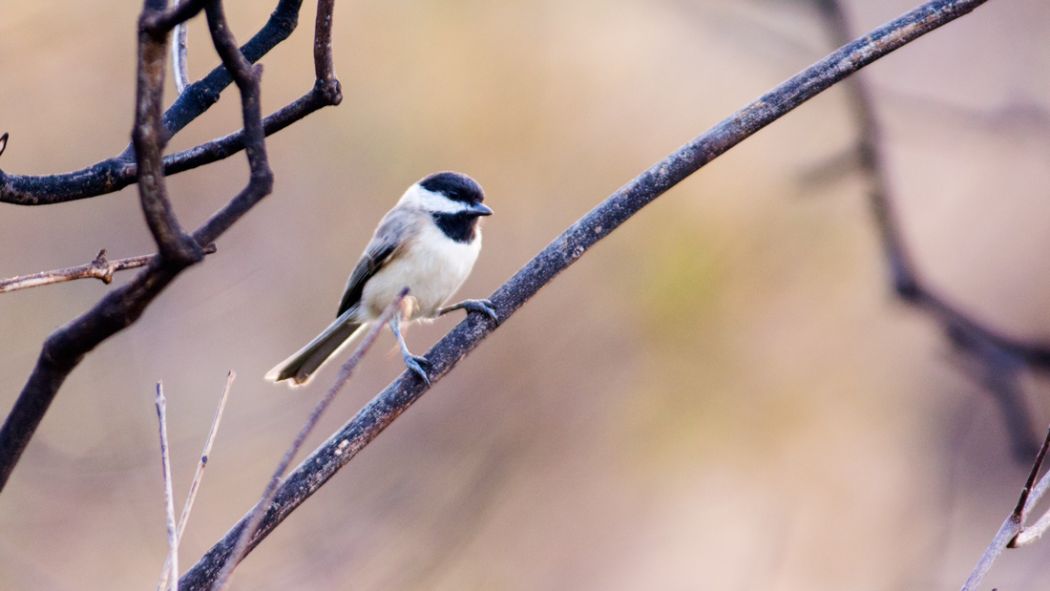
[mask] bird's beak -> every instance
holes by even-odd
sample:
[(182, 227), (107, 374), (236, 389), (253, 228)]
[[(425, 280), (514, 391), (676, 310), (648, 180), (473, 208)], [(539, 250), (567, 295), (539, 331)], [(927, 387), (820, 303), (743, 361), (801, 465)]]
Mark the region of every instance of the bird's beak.
[(472, 204), (469, 210), (476, 215), (481, 216), (488, 216), (494, 213), (492, 209), (482, 203)]

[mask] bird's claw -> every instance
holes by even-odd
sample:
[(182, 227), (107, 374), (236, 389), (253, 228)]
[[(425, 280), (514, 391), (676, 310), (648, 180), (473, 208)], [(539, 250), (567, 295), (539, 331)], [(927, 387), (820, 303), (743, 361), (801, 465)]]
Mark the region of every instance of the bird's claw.
[(484, 314), (493, 321), (499, 320), (494, 306), (490, 300), (486, 299), (472, 299), (470, 300), (464, 300), (461, 304), (462, 308), (468, 312)]
[(404, 362), (407, 368), (416, 375), (428, 385), (430, 385), (430, 381), (426, 371), (431, 367), (431, 362), (422, 356), (409, 355), (404, 357)]

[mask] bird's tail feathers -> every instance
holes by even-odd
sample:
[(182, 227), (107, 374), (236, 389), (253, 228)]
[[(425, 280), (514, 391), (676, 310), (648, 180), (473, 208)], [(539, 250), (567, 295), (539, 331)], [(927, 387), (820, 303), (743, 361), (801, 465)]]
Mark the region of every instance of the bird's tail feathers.
[(348, 310), (331, 324), (320, 334), (294, 354), (267, 372), (265, 379), (274, 382), (289, 380), (292, 387), (305, 386), (315, 373), (326, 361), (358, 339), (365, 331), (367, 324), (354, 323), (348, 319), (354, 310)]

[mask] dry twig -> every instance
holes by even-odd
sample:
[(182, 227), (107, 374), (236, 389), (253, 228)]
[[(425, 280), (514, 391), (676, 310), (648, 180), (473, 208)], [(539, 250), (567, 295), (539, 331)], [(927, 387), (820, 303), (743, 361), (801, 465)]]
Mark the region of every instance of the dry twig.
[[(172, 481), (166, 418), (166, 402), (161, 381), (156, 383), (155, 404), (159, 427), (160, 446), (166, 517), (166, 525), (169, 550), (167, 559), (167, 563), (170, 567), (170, 579), (177, 579), (178, 573), (178, 550), (179, 536), (177, 530), (174, 512)], [(170, 586), (170, 591), (178, 591), (174, 584)]]
[[(91, 262), (75, 266), (8, 278), (0, 280), (0, 293), (5, 293), (25, 289), (81, 279), (95, 278), (109, 285), (112, 281), (114, 273), (121, 271), (143, 267), (150, 263), (157, 255), (144, 255), (113, 260), (109, 260), (106, 256), (106, 250), (102, 249)], [(217, 251), (213, 243), (203, 249), (203, 254), (211, 254)]]
[(278, 488), (257, 527), (248, 527), (250, 516), (243, 517), (180, 581), (180, 591), (203, 591), (209, 589), (219, 571), (228, 563), (243, 530), (252, 531), (249, 550), (268, 534), (447, 373), (542, 288), (635, 213), (706, 164), (798, 106), (873, 61), (980, 6), (987, 0), (937, 0), (927, 3), (839, 49), (750, 104), (656, 164), (619, 189), (566, 230), (493, 294), (491, 300), (497, 312), (497, 321), (470, 314), (426, 354), (431, 363), (430, 386), (407, 371), (376, 396), (294, 470)]
[[(176, 530), (177, 540), (181, 542), (198, 491), (203, 478), (203, 474), (209, 460), (212, 448), (224, 411), (231, 388), (236, 376), (235, 371), (231, 370), (228, 373), (225, 386), (215, 412), (207, 438), (202, 450), (184, 505), (179, 518)], [(171, 579), (172, 567), (169, 556), (165, 562), (158, 586), (158, 591), (162, 591)]]

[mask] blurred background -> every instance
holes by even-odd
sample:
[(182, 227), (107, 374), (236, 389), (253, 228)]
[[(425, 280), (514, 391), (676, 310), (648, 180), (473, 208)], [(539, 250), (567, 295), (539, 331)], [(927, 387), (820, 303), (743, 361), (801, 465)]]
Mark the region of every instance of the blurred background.
[[(234, 589), (956, 589), (1013, 505), (1029, 468), (1015, 457), (997, 404), (931, 319), (894, 299), (869, 209), (865, 179), (848, 161), (858, 129), (841, 87), (807, 103), (662, 196), (546, 288), (276, 531), (238, 570)], [(379, 218), (413, 180), (438, 169), (466, 170), (482, 183), (497, 214), (485, 222), (485, 249), (461, 297), (485, 297), (575, 219), (650, 164), (831, 50), (833, 38), (813, 3), (800, 0), (547, 0), (535, 2), (340, 2), (335, 13), (335, 59), (346, 99), (269, 139), (276, 191), (220, 241), (218, 253), (180, 277), (133, 326), (93, 351), (64, 386), (0, 499), (0, 589), (145, 589), (154, 586), (167, 550), (152, 387), (162, 379), (167, 392), (177, 505), (181, 505), (228, 368), (239, 374), (180, 554), (184, 567), (194, 562), (255, 502), (276, 462), (335, 372), (330, 367), (311, 388), (294, 392), (262, 382), (263, 373), (319, 331), (333, 316), (345, 279)], [(1010, 336), (1050, 339), (1050, 203), (1050, 5), (1040, 0), (994, 2), (863, 70), (882, 126), (887, 168), (908, 244), (924, 279), (962, 308)], [(12, 135), (1, 165), (7, 172), (44, 174), (75, 169), (123, 150), (132, 119), (136, 2), (5, 1), (0, 26), (0, 127)], [(133, 186), (117, 194), (39, 209), (2, 205), (0, 275), (4, 277), (87, 262), (103, 247), (115, 258), (153, 251)], [(47, 334), (96, 302), (111, 287), (83, 281), (0, 296), (0, 410), (8, 412)], [(170, 179), (171, 194), (185, 226), (194, 227), (244, 185), (247, 167), (241, 156)], [(272, 111), (310, 88), (313, 7), (306, 2), (295, 35), (264, 58), (264, 109)], [(387, 333), (307, 444), (317, 445), (402, 370)], [(1009, 589), (1046, 588), (1050, 581), (1045, 542), (1000, 557), (987, 582)], [(228, 89), (222, 102), (175, 138), (172, 151), (240, 127), (236, 94)], [(845, 3), (855, 35), (900, 15), (919, 0)], [(1021, 373), (1032, 433), (1041, 433), (1050, 418), (1046, 377)], [(234, 32), (242, 42), (263, 23), (274, 2), (226, 2)], [(217, 62), (200, 18), (190, 28), (190, 76), (200, 77)], [(421, 354), (458, 320), (413, 328), (407, 340)]]

